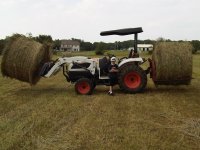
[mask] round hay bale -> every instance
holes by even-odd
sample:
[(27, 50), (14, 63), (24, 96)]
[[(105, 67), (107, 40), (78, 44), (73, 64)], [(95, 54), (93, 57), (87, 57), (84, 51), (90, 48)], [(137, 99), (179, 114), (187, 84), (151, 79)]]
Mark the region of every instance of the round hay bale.
[(155, 78), (153, 79), (155, 84), (172, 85), (182, 85), (180, 84), (186, 85), (190, 84), (192, 77), (192, 47), (190, 43), (188, 42), (160, 42), (155, 45), (155, 48), (153, 52), (152, 59), (154, 63), (155, 67)]
[(39, 72), (44, 63), (50, 61), (50, 51), (48, 46), (45, 46), (35, 41), (34, 40), (24, 36), (23, 35), (15, 34), (7, 39), (7, 43), (3, 52), (3, 56), (1, 65), (1, 69), (2, 75), (8, 77), (18, 79), (18, 80), (30, 83), (32, 85), (36, 84), (39, 80), (40, 79)]

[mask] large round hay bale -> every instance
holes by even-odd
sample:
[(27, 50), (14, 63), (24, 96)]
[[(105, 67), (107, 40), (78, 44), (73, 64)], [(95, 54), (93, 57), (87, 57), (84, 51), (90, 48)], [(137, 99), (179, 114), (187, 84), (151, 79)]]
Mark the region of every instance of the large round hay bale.
[(153, 52), (152, 59), (155, 65), (155, 75), (153, 81), (154, 79), (155, 84), (166, 84), (171, 85), (190, 84), (190, 82), (192, 78), (192, 47), (190, 43), (188, 42), (160, 42), (155, 45), (155, 48)]
[(49, 61), (50, 59), (50, 54), (49, 47), (41, 44), (37, 42), (30, 38), (23, 36), (24, 35), (15, 34), (7, 39), (7, 43), (3, 52), (3, 56), (1, 65), (1, 69), (2, 75), (8, 77), (18, 79), (18, 80), (30, 83), (32, 85), (36, 84), (39, 80), (40, 79), (39, 72), (44, 63)]

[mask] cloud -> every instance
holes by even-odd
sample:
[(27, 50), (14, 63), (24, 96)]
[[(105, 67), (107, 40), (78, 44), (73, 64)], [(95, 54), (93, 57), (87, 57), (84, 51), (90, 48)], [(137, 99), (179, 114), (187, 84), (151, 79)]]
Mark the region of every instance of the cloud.
[(31, 32), (35, 35), (42, 34), (49, 34), (53, 36), (53, 38), (69, 38), (73, 37), (80, 38), (90, 41), (110, 41), (130, 39), (133, 36), (121, 37), (114, 36), (101, 38), (98, 33), (103, 30), (142, 26), (145, 32), (140, 35), (141, 38), (146, 39), (146, 38), (155, 39), (161, 36), (172, 39), (200, 39), (200, 28), (199, 30), (200, 22), (199, 17), (200, 11), (198, 7), (200, 4), (199, 0), (192, 0), (188, 1), (184, 0), (110, 0), (33, 0), (0, 0), (0, 16), (1, 20), (0, 29), (1, 29), (0, 38), (4, 38), (5, 36), (16, 32), (23, 33)]

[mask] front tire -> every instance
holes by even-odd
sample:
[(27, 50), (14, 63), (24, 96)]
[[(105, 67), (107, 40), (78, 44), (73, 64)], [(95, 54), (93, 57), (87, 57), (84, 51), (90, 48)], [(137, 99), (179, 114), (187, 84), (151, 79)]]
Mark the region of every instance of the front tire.
[(147, 76), (144, 70), (140, 67), (133, 64), (125, 66), (121, 69), (120, 68), (119, 77), (119, 85), (122, 90), (128, 93), (138, 93), (143, 91), (146, 86), (147, 82)]
[(92, 94), (93, 89), (93, 85), (91, 81), (89, 79), (85, 78), (82, 78), (78, 80), (75, 84), (75, 90), (77, 94), (85, 95), (89, 95)]

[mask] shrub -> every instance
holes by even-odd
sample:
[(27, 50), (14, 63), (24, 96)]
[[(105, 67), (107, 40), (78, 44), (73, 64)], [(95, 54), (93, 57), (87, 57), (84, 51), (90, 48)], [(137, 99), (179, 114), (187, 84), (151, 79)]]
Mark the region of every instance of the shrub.
[(97, 48), (96, 46), (95, 54), (98, 55), (104, 55), (105, 44), (103, 42), (99, 42), (101, 43), (98, 43)]

